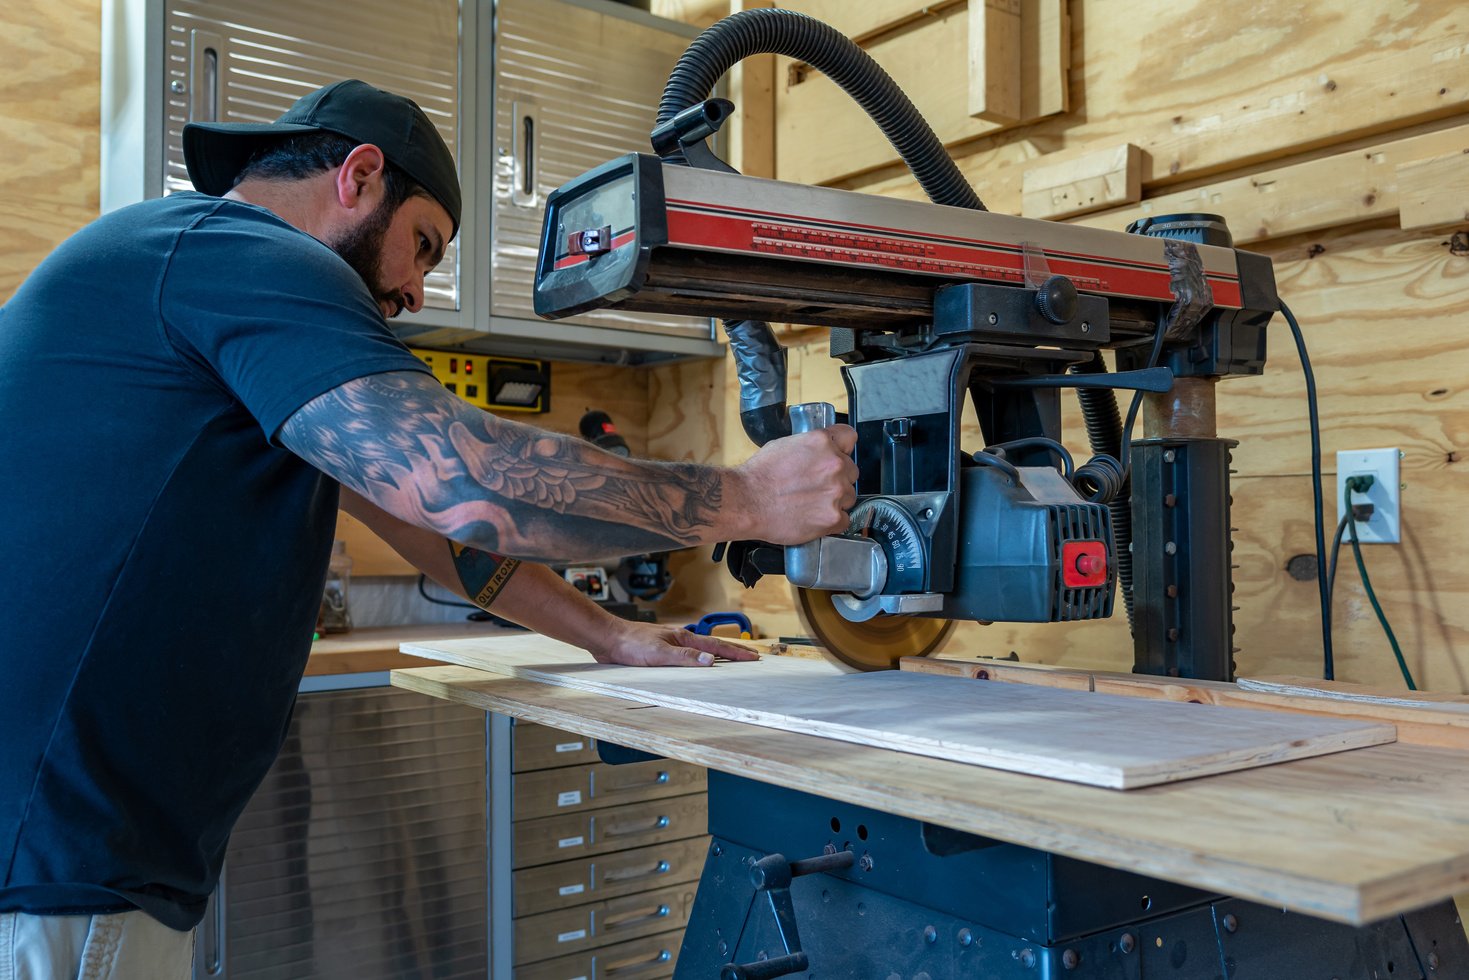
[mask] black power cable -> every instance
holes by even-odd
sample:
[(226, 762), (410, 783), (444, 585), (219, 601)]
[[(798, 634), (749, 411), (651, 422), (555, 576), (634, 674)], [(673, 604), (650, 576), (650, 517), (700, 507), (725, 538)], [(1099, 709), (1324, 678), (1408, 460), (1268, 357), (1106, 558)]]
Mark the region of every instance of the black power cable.
[(1383, 611), (1372, 586), (1363, 559), (1356, 527), (1355, 513), (1352, 502), (1353, 491), (1359, 489), (1365, 491), (1370, 485), (1370, 476), (1365, 487), (1359, 482), (1362, 478), (1353, 477), (1348, 479), (1345, 486), (1346, 502), (1346, 523), (1355, 560), (1366, 593), (1379, 622), (1385, 633), (1407, 687), (1411, 691), (1418, 690), (1394, 633)]
[(1328, 610), (1334, 609), (1334, 584), (1338, 563), (1340, 545), (1346, 531), (1347, 524), (1351, 519), (1351, 514), (1344, 514), (1336, 528), (1331, 547), (1327, 578)]
[(1280, 309), (1292, 332), (1302, 367), (1307, 392), (1312, 460), (1313, 499), (1316, 546), (1318, 587), (1321, 609), (1321, 622), (1323, 653), (1323, 680), (1334, 680), (1334, 656), (1331, 631), (1330, 595), (1327, 576), (1323, 505), (1320, 428), (1316, 385), (1303, 335), (1298, 322), (1286, 304), (1282, 300)]

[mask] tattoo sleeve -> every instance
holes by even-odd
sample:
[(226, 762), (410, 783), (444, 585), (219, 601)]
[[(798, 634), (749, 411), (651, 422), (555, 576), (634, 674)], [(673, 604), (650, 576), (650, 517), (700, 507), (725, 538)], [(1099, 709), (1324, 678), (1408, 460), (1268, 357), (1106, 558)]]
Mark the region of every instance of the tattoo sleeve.
[(481, 608), (488, 609), (521, 563), (518, 559), (511, 558), (469, 547), (450, 541), (450, 545), (454, 566), (468, 597)]
[(448, 393), (430, 374), (408, 371), (372, 375), (346, 383), (304, 405), (281, 427), (279, 440), (294, 453), (397, 517), (484, 551), (530, 559), (579, 559), (662, 550), (701, 542), (714, 524), (722, 502), (724, 475), (717, 468), (626, 459), (607, 453), (588, 443), (493, 416)]

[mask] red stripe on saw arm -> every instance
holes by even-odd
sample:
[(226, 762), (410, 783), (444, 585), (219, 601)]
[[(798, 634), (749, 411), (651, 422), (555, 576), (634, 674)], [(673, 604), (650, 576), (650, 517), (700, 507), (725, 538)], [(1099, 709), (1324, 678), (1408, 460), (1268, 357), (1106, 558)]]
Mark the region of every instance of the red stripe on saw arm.
[[(669, 244), (859, 266), (870, 265), (905, 272), (1014, 284), (1024, 283), (1024, 257), (1015, 250), (907, 239), (894, 239), (867, 233), (848, 233), (761, 221), (741, 217), (670, 210), (668, 214)], [(1094, 263), (1052, 255), (1048, 257), (1051, 272), (1069, 277), (1082, 291), (1171, 302), (1174, 298), (1167, 269)], [(1238, 283), (1209, 277), (1216, 304), (1239, 307)]]

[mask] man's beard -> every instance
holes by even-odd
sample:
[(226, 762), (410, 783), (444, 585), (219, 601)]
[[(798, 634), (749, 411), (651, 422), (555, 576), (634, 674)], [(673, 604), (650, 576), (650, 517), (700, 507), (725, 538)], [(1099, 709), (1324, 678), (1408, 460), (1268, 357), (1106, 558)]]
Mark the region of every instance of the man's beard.
[(385, 237), (396, 209), (383, 202), (360, 225), (333, 241), (326, 243), (356, 271), (376, 301), (395, 307), (394, 315), (406, 306), (402, 292), (384, 285), (380, 273), (380, 263)]

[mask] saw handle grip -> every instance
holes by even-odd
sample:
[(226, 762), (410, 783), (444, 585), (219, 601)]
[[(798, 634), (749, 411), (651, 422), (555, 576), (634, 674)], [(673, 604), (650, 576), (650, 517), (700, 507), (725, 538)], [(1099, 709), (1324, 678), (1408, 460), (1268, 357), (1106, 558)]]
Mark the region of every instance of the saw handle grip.
[(790, 406), (788, 410), (792, 433), (807, 432), (830, 427), (835, 424), (836, 414), (834, 405), (826, 402), (811, 402)]

